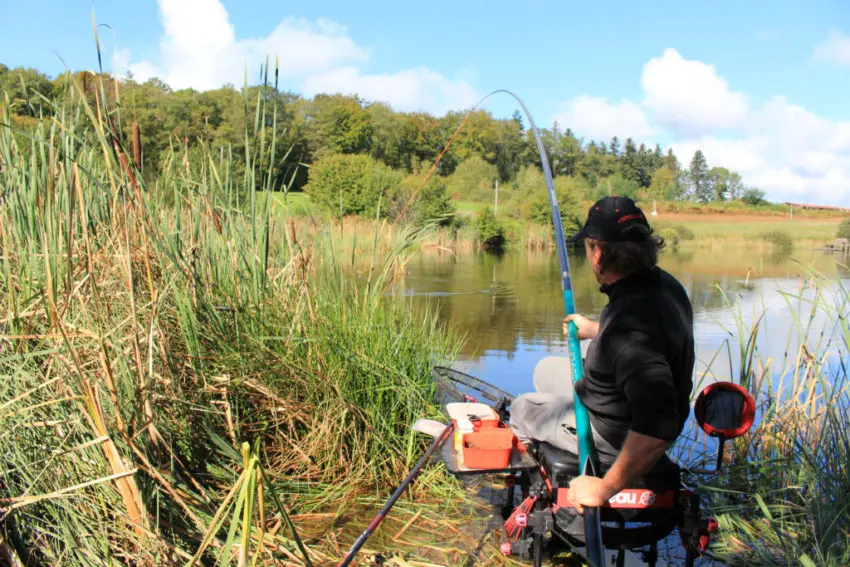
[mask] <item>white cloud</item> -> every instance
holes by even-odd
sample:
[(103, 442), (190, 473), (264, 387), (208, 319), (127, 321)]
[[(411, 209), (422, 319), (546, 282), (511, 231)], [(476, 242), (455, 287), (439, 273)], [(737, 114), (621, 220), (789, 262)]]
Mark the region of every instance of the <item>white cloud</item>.
[(477, 97), (476, 91), (462, 78), (450, 79), (430, 69), (419, 67), (386, 74), (366, 74), (358, 67), (369, 62), (370, 52), (352, 39), (344, 26), (326, 19), (311, 22), (304, 19), (283, 19), (267, 36), (239, 39), (221, 0), (158, 0), (164, 34), (160, 43), (159, 63), (143, 61), (130, 64), (129, 68), (140, 82), (156, 75), (174, 88), (215, 89), (227, 83), (243, 85), (247, 68), (249, 81), (254, 83), (258, 80), (260, 67), (267, 59), (272, 67), (277, 56), (282, 88), (314, 92), (329, 90), (360, 95), (368, 99), (382, 100), (399, 109), (422, 109), (435, 112), (472, 105)]
[(700, 61), (684, 59), (676, 50), (666, 49), (661, 57), (653, 58), (645, 64), (641, 81), (644, 96), (640, 103), (625, 101), (612, 105), (601, 99), (583, 95), (567, 103), (568, 111), (555, 115), (562, 127), (572, 127), (580, 137), (596, 130), (621, 137), (629, 135), (637, 140), (651, 134), (672, 140), (672, 147), (684, 167), (688, 166), (695, 151), (701, 148), (711, 166), (719, 165), (740, 173), (746, 184), (765, 190), (769, 199), (776, 201), (788, 200), (846, 206), (850, 201), (850, 121), (831, 121), (781, 96), (776, 96), (761, 105), (751, 105), (745, 94), (733, 90), (713, 66)]
[(813, 60), (831, 63), (841, 66), (850, 66), (850, 36), (847, 36), (838, 31), (833, 29), (825, 40), (816, 47), (812, 56)]
[(147, 61), (130, 66), (135, 75), (148, 75), (152, 70), (174, 89), (190, 87), (203, 90), (221, 87), (225, 83), (242, 85), (247, 65), (250, 80), (254, 81), (261, 65), (268, 59), (272, 65), (278, 56), (280, 74), (285, 77), (326, 70), (339, 63), (367, 61), (368, 52), (354, 43), (344, 27), (326, 20), (310, 23), (303, 19), (284, 19), (267, 37), (238, 39), (228, 14), (219, 0), (159, 0), (160, 16), (165, 31), (160, 43), (160, 66)]
[(736, 139), (718, 137), (711, 134), (673, 144), (674, 150), (686, 166), (696, 148), (702, 149), (710, 165), (722, 165), (743, 175), (745, 184), (763, 189), (771, 200), (780, 201), (788, 200), (833, 205), (847, 205), (850, 201), (850, 122), (831, 122), (799, 106), (787, 102), (784, 97), (777, 96), (760, 108), (750, 111), (743, 126), (744, 135)]
[(624, 139), (630, 137), (639, 140), (652, 135), (655, 131), (650, 125), (642, 108), (635, 103), (625, 100), (612, 104), (603, 98), (582, 95), (568, 102), (564, 111), (556, 114), (552, 121), (557, 121), (561, 129), (571, 128), (577, 135), (596, 140), (607, 140), (615, 136)]
[(666, 49), (660, 58), (652, 58), (644, 67), (641, 82), (645, 97), (644, 104), (657, 123), (678, 136), (695, 136), (718, 130), (734, 130), (741, 127), (746, 120), (749, 108), (746, 96), (741, 93), (730, 91), (726, 80), (719, 76), (713, 66), (699, 61), (684, 59), (675, 49)]
[(472, 106), (477, 102), (479, 97), (476, 91), (465, 82), (451, 80), (425, 67), (419, 67), (391, 74), (362, 74), (357, 68), (349, 66), (332, 70), (326, 73), (311, 76), (304, 83), (304, 94), (309, 95), (325, 92), (361, 95), (365, 100), (388, 102), (397, 110), (416, 111), (426, 108), (438, 114), (451, 110), (461, 110)]

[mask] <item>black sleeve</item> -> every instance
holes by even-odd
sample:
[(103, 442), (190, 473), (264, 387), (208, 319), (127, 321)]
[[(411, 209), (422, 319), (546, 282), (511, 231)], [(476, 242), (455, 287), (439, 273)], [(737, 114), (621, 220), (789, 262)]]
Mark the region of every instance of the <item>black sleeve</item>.
[(680, 434), (678, 399), (671, 370), (657, 339), (646, 330), (631, 328), (611, 329), (608, 346), (613, 356), (615, 378), (619, 389), (625, 396), (632, 417), (630, 429), (638, 433), (672, 442)]

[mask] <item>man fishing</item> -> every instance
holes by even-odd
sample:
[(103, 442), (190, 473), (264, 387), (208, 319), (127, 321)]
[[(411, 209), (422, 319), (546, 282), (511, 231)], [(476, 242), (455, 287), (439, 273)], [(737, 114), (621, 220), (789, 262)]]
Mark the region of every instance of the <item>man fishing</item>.
[(609, 301), (596, 322), (576, 313), (564, 319), (564, 334), (570, 321), (575, 322), (580, 340), (590, 339), (582, 377), (573, 390), (568, 358), (545, 358), (535, 371), (535, 392), (520, 395), (511, 403), (511, 426), (523, 442), (534, 440), (546, 442), (573, 454), (579, 454), (573, 395), (578, 395), (588, 412), (596, 450), (605, 475), (600, 478), (582, 475), (570, 481), (569, 500), (581, 514), (584, 506), (597, 507), (651, 470), (680, 434), (689, 415), (694, 361), (693, 317), (691, 304), (683, 287), (674, 277), (657, 266), (658, 255), (665, 243), (654, 234), (643, 212), (630, 198), (611, 196), (601, 199), (590, 208), (584, 227), (570, 242), (583, 243), (590, 266)]

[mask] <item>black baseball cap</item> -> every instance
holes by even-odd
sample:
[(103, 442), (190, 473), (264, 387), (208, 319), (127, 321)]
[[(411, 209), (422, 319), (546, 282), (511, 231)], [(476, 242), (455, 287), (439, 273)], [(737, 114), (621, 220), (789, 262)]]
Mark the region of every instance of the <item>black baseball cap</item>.
[(589, 210), (586, 222), (578, 234), (569, 239), (569, 243), (580, 243), (586, 238), (604, 241), (639, 241), (646, 240), (651, 233), (651, 229), (645, 215), (632, 199), (615, 195), (604, 197), (592, 205)]

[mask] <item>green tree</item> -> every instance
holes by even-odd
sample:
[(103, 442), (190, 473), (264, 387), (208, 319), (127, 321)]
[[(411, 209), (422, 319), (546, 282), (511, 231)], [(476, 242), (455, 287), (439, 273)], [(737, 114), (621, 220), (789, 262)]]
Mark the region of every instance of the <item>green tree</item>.
[(728, 180), (728, 194), (730, 200), (737, 200), (741, 198), (744, 188), (741, 176), (736, 172), (730, 172)]
[(650, 186), (648, 190), (648, 196), (653, 199), (662, 200), (672, 200), (678, 198), (677, 181), (676, 174), (665, 166), (658, 169), (654, 172)]
[(367, 110), (372, 128), (370, 154), (376, 159), (393, 168), (408, 171), (412, 169), (413, 146), (417, 135), (416, 130), (412, 123), (405, 119), (404, 115), (394, 112), (388, 105), (381, 103), (372, 103)]
[(665, 158), (660, 144), (656, 144), (652, 157), (652, 170), (653, 172), (658, 169), (665, 166)]
[(586, 179), (590, 187), (596, 187), (599, 183), (601, 179), (608, 177), (614, 174), (616, 170), (616, 158), (608, 152), (607, 147), (604, 143), (596, 144), (591, 142), (588, 146), (583, 157), (578, 166), (578, 173)]
[(663, 166), (667, 167), (671, 171), (675, 174), (677, 174), (681, 171), (681, 167), (679, 163), (677, 158), (673, 152), (672, 148), (669, 148), (667, 153), (664, 158)]
[(619, 161), (620, 170), (622, 177), (635, 183), (635, 185), (640, 185), (641, 178), (638, 151), (631, 138), (627, 138), (625, 142), (624, 149)]
[(499, 121), (497, 125), (497, 135), (496, 164), (501, 182), (506, 182), (514, 177), (524, 163), (524, 157), (527, 153), (529, 145), (524, 130), (521, 117), (517, 110), (510, 120)]
[(298, 120), (305, 124), (305, 137), (312, 160), (333, 154), (347, 154), (364, 153), (369, 150), (373, 130), (369, 114), (364, 107), (364, 103), (357, 97), (336, 94), (332, 95), (318, 94), (310, 101), (301, 101), (298, 110)]
[[(480, 158), (492, 164), (496, 164), (499, 141), (499, 134), (496, 120), (487, 112), (480, 109), (470, 114), (463, 129), (459, 133), (452, 146), (453, 157), (459, 163), (475, 156)], [(464, 112), (450, 112), (442, 120), (444, 124), (445, 140), (446, 142), (464, 118)]]
[(711, 187), (711, 191), (713, 195), (713, 200), (720, 201), (725, 201), (729, 195), (730, 191), (730, 174), (729, 170), (723, 167), (713, 167), (708, 173), (708, 181)]
[(9, 109), (12, 113), (23, 116), (39, 117), (52, 115), (51, 103), (54, 95), (54, 85), (45, 75), (34, 69), (21, 67), (10, 69), (4, 65), (0, 65), (0, 104), (4, 104), (3, 93), (9, 98)]
[(618, 137), (614, 136), (611, 140), (609, 147), (609, 153), (616, 159), (620, 159), (620, 145)]
[(712, 200), (712, 189), (710, 183), (708, 172), (708, 165), (704, 155), (701, 150), (696, 150), (690, 164), (689, 177), (691, 188), (691, 193), (696, 200), (703, 203), (707, 203)]
[(424, 167), (419, 170), (405, 177), (399, 184), (397, 190), (389, 189), (387, 196), (386, 211), (386, 216), (394, 218), (407, 206), (405, 218), (419, 225), (431, 222), (435, 222), (443, 227), (452, 223), (456, 212), (454, 204), (447, 190), (446, 179), (433, 174), (417, 192), (410, 203), (411, 199), (427, 172)]
[(745, 203), (751, 205), (760, 205), (768, 203), (765, 198), (765, 192), (757, 188), (747, 188), (743, 190), (741, 200)]
[(559, 204), (559, 209), (563, 227), (563, 231), (567, 238), (577, 233), (581, 228), (586, 212), (582, 204), (582, 197), (590, 191), (585, 181), (581, 177), (569, 176), (560, 176), (553, 179), (554, 185)]
[(452, 175), (448, 177), (447, 184), (449, 193), (453, 198), (464, 201), (491, 202), (494, 198), (494, 183), (500, 177), (496, 166), (489, 163), (477, 156), (472, 156), (459, 164)]
[(595, 200), (604, 196), (609, 195), (627, 196), (632, 198), (636, 197), (639, 190), (639, 186), (635, 181), (625, 178), (622, 174), (618, 173), (600, 181), (592, 198)]
[(836, 238), (843, 238), (850, 239), (850, 218), (846, 218), (842, 220), (837, 229)]
[(373, 216), (377, 211), (379, 200), (386, 201), (399, 187), (402, 175), (367, 155), (354, 155), (332, 154), (319, 159), (309, 169), (308, 183), (303, 190), (310, 196), (312, 202), (335, 215), (362, 215)]
[(483, 248), (487, 250), (497, 251), (502, 249), (505, 243), (505, 231), (504, 227), (496, 218), (491, 207), (487, 207), (482, 211), (477, 220), (477, 228), (479, 239)]

